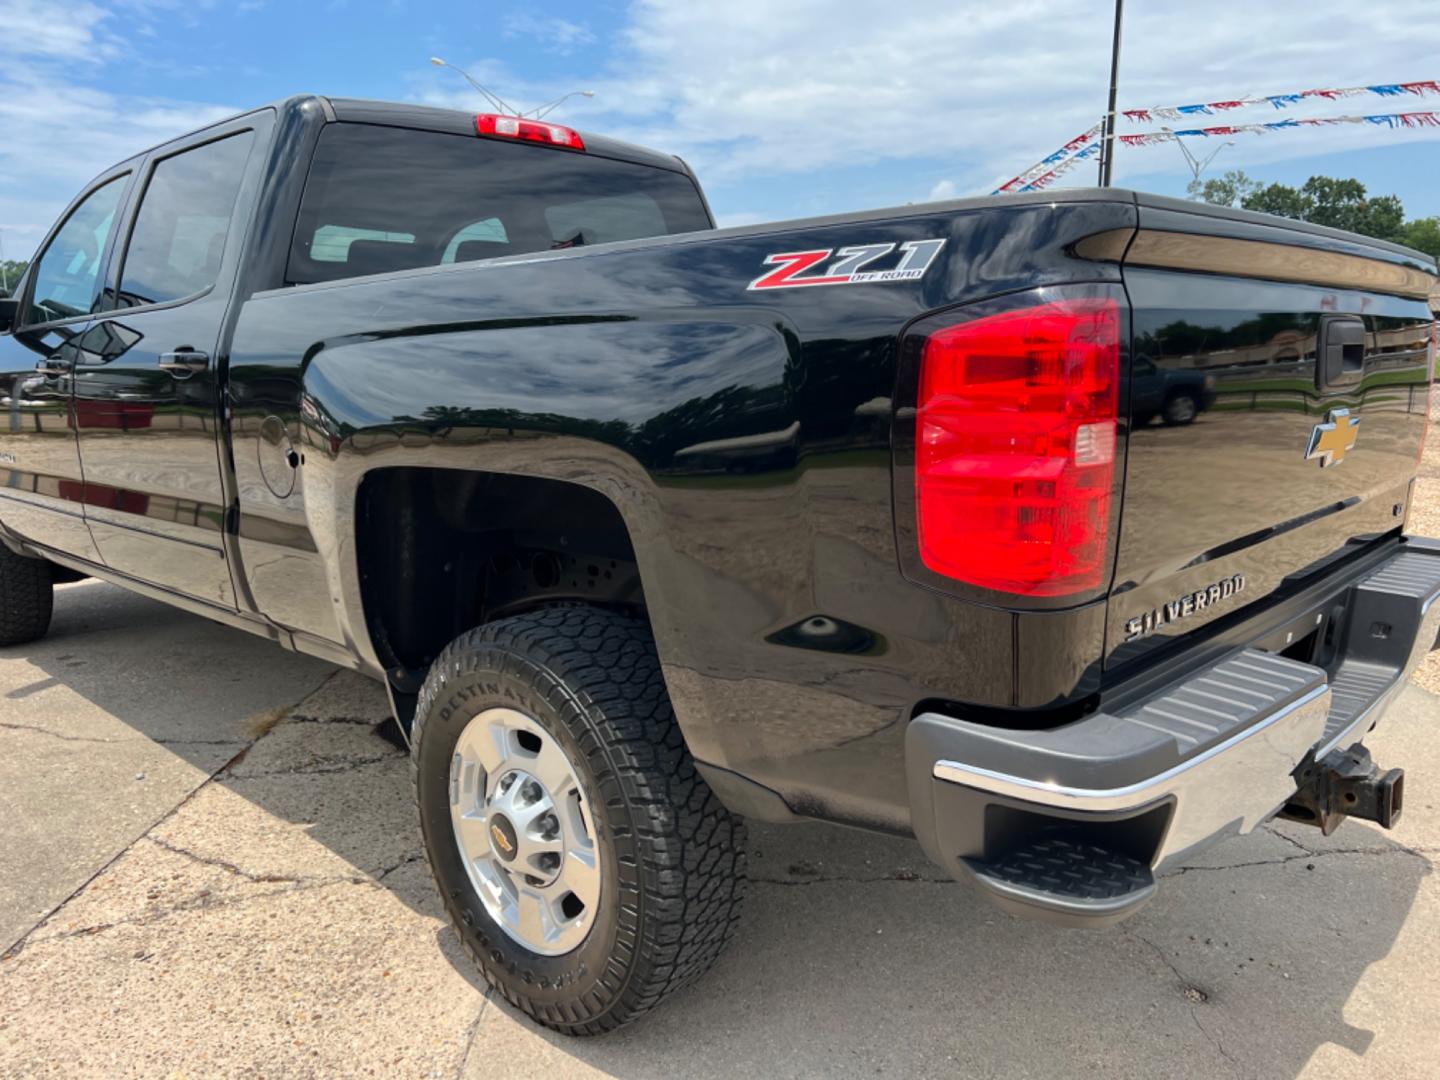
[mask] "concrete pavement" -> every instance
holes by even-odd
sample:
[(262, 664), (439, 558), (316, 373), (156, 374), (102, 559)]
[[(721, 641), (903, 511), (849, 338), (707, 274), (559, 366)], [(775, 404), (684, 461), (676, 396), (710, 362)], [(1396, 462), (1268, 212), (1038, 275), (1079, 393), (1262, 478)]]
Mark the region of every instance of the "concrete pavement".
[(626, 1077), (923, 1075), (994, 1076), (1434, 1076), (1440, 1057), (1440, 894), (1430, 870), (1440, 847), (1440, 699), (1412, 686), (1369, 743), (1379, 761), (1408, 768), (1406, 817), (1393, 834), (1349, 822), (1332, 838), (1285, 824), (1221, 845), (1165, 882), (1159, 899), (1139, 917), (1110, 931), (1066, 932), (1000, 915), (965, 886), (939, 880), (914, 844), (825, 826), (753, 827), (752, 893), (736, 944), (706, 980), (639, 1023), (601, 1040), (571, 1041), (538, 1029), (487, 994), (441, 914), (417, 843), (405, 757), (372, 730), (386, 709), (379, 686), (96, 582), (60, 589), (53, 636), (0, 660), (0, 907), (0, 1069), (0, 1076), (88, 1075), (431, 1076), (545, 1075)]

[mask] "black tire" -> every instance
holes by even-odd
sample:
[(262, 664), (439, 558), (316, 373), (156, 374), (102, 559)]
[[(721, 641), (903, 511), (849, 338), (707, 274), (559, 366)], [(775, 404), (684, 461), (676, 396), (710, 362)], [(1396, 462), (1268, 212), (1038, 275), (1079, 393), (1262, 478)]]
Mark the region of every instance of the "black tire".
[[(436, 658), (420, 694), (412, 732), (412, 770), (422, 833), (433, 874), (460, 939), (487, 979), (509, 1002), (546, 1026), (570, 1035), (602, 1034), (640, 1016), (708, 971), (733, 935), (746, 886), (743, 823), (725, 810), (697, 772), (676, 724), (648, 626), (639, 620), (589, 606), (537, 611), (488, 624), (458, 637)], [(449, 816), (449, 770), (458, 737), (470, 719), (494, 705), (522, 710), (566, 749), (595, 822), (602, 867), (601, 901), (593, 924), (580, 946), (560, 956), (537, 955), (508, 935), (487, 911), (467, 876)]]
[(1166, 400), (1162, 414), (1164, 423), (1168, 426), (1178, 426), (1192, 423), (1198, 415), (1199, 411), (1198, 403), (1193, 395), (1185, 392), (1178, 392)]
[(53, 586), (50, 563), (42, 559), (21, 556), (0, 543), (0, 646), (24, 644), (42, 638), (48, 630), (53, 613)]

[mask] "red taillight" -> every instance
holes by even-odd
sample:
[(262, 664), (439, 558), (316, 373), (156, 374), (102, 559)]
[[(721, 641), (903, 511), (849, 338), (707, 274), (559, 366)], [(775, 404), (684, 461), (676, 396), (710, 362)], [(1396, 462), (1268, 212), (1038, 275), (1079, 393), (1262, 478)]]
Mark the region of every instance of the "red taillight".
[(567, 127), (546, 122), (496, 114), (481, 114), (476, 117), (476, 127), (479, 135), (535, 142), (553, 146), (559, 146), (584, 151), (585, 145), (579, 133)]
[(1115, 471), (1120, 350), (1120, 308), (1115, 299), (1075, 299), (999, 313), (936, 332), (928, 338), (923, 351), (917, 411), (916, 488), (920, 553), (926, 566), (936, 572), (984, 588), (1031, 596), (1069, 595), (1097, 589), (1104, 583)]

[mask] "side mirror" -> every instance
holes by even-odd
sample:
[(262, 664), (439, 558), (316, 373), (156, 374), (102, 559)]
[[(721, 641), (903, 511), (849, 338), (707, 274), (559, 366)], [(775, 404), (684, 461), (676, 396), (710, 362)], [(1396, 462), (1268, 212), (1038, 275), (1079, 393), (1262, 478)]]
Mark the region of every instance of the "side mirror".
[(6, 296), (0, 299), (0, 334), (8, 333), (13, 330), (19, 317), (20, 303), (18, 299)]

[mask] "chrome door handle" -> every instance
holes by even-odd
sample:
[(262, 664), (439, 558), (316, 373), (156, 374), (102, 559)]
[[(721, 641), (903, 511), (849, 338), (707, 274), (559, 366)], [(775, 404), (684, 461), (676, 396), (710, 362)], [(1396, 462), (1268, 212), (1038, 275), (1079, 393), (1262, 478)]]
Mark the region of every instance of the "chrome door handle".
[(46, 378), (55, 378), (70, 374), (71, 370), (71, 365), (69, 361), (61, 360), (51, 355), (39, 361), (35, 368), (36, 373)]
[(182, 347), (173, 351), (162, 353), (157, 361), (159, 367), (177, 376), (187, 377), (192, 374), (203, 371), (207, 368), (209, 360), (207, 353)]

